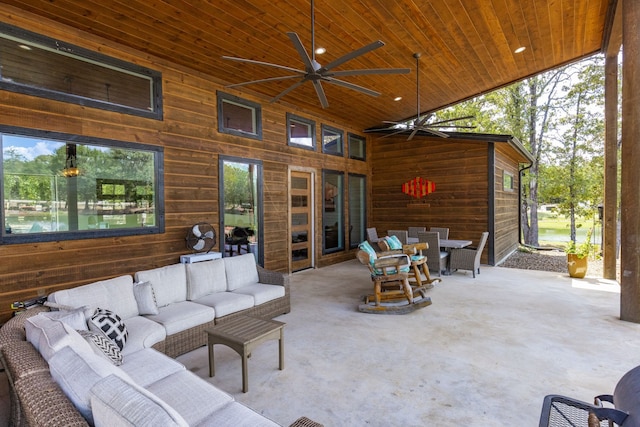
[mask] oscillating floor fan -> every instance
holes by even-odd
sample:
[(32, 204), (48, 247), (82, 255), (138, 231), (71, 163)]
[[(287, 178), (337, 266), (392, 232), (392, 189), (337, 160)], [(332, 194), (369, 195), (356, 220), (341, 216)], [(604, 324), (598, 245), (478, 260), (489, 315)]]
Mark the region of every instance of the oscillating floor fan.
[(186, 246), (195, 253), (198, 252), (209, 252), (216, 244), (216, 233), (214, 228), (208, 223), (201, 222), (196, 224), (192, 227), (189, 230), (186, 237)]

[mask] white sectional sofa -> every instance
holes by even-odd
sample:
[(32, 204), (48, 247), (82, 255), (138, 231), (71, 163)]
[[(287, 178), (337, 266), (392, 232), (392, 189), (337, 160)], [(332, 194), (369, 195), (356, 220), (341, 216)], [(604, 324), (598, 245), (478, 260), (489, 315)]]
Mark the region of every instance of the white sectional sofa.
[[(290, 311), (288, 277), (258, 267), (252, 254), (239, 256), (191, 264), (176, 264), (135, 273), (56, 292), (48, 296), (48, 307), (36, 307), (18, 314), (0, 328), (0, 358), (10, 383), (11, 407), (11, 424), (17, 426), (213, 426), (277, 426), (274, 422), (237, 402), (230, 396), (194, 374), (172, 358), (206, 344), (205, 328), (244, 314), (271, 318)], [(322, 426), (302, 416), (290, 426)]]

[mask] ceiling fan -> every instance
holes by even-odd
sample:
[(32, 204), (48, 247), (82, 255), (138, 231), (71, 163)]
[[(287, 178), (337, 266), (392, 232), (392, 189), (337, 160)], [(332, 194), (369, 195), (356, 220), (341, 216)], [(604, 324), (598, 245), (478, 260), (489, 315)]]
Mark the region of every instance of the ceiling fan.
[[(407, 140), (408, 141), (412, 140), (418, 131), (422, 131), (430, 133), (443, 138), (448, 138), (449, 135), (436, 129), (437, 128), (472, 129), (476, 126), (455, 125), (454, 122), (474, 118), (474, 116), (466, 116), (426, 123), (435, 114), (431, 113), (421, 118), (420, 108), (419, 81), (419, 60), (422, 53), (414, 53), (413, 56), (416, 60), (416, 102), (417, 111), (416, 118), (410, 123), (404, 122), (384, 121), (384, 123), (395, 125), (388, 130), (396, 129), (396, 131), (385, 135), (379, 138), (383, 138), (405, 132), (410, 129), (412, 130)], [(371, 131), (376, 130), (382, 129), (371, 129)]]
[(359, 69), (339, 71), (333, 71), (333, 69), (359, 56), (384, 46), (383, 42), (379, 40), (360, 48), (340, 57), (326, 65), (322, 66), (315, 60), (314, 0), (311, 0), (311, 25), (312, 57), (308, 54), (296, 32), (287, 32), (288, 36), (296, 49), (305, 67), (304, 70), (297, 69), (272, 63), (223, 55), (222, 59), (267, 66), (296, 73), (291, 75), (254, 80), (230, 85), (226, 87), (235, 87), (252, 84), (283, 80), (297, 79), (299, 80), (274, 97), (270, 102), (275, 102), (298, 87), (308, 81), (312, 82), (319, 100), (323, 108), (327, 108), (329, 104), (321, 82), (325, 82), (340, 86), (373, 96), (380, 96), (379, 92), (335, 78), (349, 76), (371, 74), (408, 74), (411, 70), (407, 68), (391, 69)]

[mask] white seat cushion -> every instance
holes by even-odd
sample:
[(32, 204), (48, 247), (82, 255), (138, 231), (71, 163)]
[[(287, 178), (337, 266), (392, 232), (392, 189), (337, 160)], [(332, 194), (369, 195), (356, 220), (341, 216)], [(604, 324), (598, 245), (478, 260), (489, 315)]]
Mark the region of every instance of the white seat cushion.
[(127, 356), (119, 367), (125, 372), (141, 387), (145, 387), (168, 376), (177, 372), (185, 370), (185, 366), (173, 359), (151, 348), (138, 351)]
[(135, 273), (136, 282), (150, 282), (153, 288), (158, 308), (166, 306), (172, 303), (184, 301), (187, 299), (187, 285), (185, 264), (173, 264), (167, 266), (149, 270), (141, 271)]
[(254, 254), (245, 254), (239, 256), (223, 258), (225, 265), (225, 270), (227, 281), (227, 290), (232, 291), (238, 288), (249, 285), (258, 283), (259, 279)]
[(219, 318), (235, 312), (253, 307), (255, 303), (253, 296), (249, 295), (238, 294), (234, 292), (219, 292), (203, 296), (193, 302), (215, 308), (215, 317)]
[(164, 326), (167, 335), (172, 335), (190, 328), (195, 327), (214, 320), (215, 316), (214, 308), (188, 301), (178, 302), (159, 308), (159, 314), (155, 315), (146, 315), (147, 318)]
[(122, 353), (125, 358), (130, 354), (134, 353), (143, 349), (152, 347), (155, 344), (165, 340), (167, 335), (166, 330), (163, 325), (141, 316), (136, 316), (127, 319), (126, 322), (128, 336), (126, 345), (122, 351)]
[(259, 284), (248, 285), (237, 289), (232, 293), (238, 294), (251, 295), (254, 299), (254, 304), (259, 305), (264, 303), (284, 296), (285, 294), (285, 290), (284, 286), (264, 284), (257, 283)]
[(200, 422), (196, 427), (210, 427), (223, 426), (246, 427), (272, 427), (280, 425), (258, 413), (240, 403), (234, 401), (229, 403), (211, 414)]

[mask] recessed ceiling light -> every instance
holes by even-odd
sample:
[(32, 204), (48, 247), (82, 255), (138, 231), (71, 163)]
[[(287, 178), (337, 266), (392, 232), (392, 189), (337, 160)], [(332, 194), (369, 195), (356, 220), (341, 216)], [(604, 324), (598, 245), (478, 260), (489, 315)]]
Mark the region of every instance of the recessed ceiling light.
[(22, 49), (27, 50), (31, 50), (33, 49), (29, 46), (24, 44), (20, 44), (19, 47)]
[(327, 50), (323, 47), (319, 47), (315, 49), (315, 53), (319, 55), (324, 54), (326, 51)]
[(526, 50), (526, 47), (522, 46), (518, 48), (513, 52), (517, 53), (520, 53)]
[(402, 100), (402, 97), (400, 96), (397, 97), (396, 98), (395, 96), (394, 101), (398, 101)]

